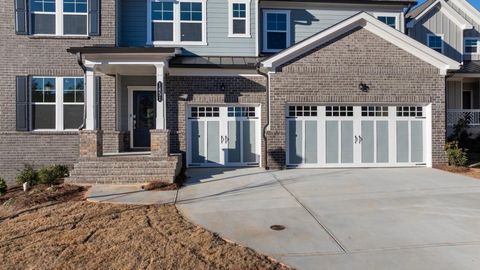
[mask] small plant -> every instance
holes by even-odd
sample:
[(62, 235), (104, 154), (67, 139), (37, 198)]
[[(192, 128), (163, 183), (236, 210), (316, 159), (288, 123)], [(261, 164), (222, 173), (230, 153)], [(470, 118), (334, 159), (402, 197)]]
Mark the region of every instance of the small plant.
[(449, 165), (454, 166), (465, 167), (468, 161), (466, 150), (459, 147), (458, 141), (453, 141), (446, 144), (445, 149), (447, 153)]
[(69, 170), (68, 172), (68, 167), (63, 165), (53, 165), (48, 167), (44, 167), (38, 171), (38, 183), (43, 184), (47, 184), (51, 185), (56, 183), (58, 180), (67, 176), (68, 176)]
[(38, 176), (37, 172), (33, 169), (33, 167), (29, 165), (25, 165), (25, 167), (16, 178), (16, 182), (21, 185), (22, 185), (25, 183), (29, 183), (30, 187), (31, 186), (35, 185), (38, 181)]
[(7, 186), (6, 181), (2, 178), (0, 176), (0, 195), (2, 195), (6, 193), (7, 191)]

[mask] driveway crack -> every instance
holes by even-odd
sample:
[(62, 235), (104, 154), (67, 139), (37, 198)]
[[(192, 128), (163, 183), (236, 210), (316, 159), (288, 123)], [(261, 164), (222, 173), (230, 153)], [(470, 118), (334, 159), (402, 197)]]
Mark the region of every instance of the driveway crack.
[(286, 190), (295, 201), (313, 218), (325, 231), (330, 237), (338, 246), (342, 251), (342, 252), (346, 254), (350, 252), (346, 249), (346, 248), (335, 236), (328, 228), (327, 226), (323, 224), (319, 218), (305, 205), (281, 182), (273, 173), (269, 173), (279, 184), (282, 188)]

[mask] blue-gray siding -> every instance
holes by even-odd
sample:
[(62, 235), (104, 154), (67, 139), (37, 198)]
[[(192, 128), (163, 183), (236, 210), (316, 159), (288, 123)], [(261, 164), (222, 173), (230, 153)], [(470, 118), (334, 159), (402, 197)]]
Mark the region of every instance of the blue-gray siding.
[[(468, 16), (460, 9), (452, 3), (449, 3), (452, 7), (454, 9), (469, 22), (475, 27), (473, 29), (465, 30), (464, 33), (464, 37), (480, 37), (480, 33), (478, 29), (480, 29), (480, 25), (478, 24)], [(480, 55), (476, 54), (478, 55), (474, 55), (470, 56), (468, 55), (464, 58), (467, 60), (480, 60)]]
[[(256, 52), (255, 11), (255, 6), (254, 1), (251, 1), (250, 26), (251, 38), (228, 38), (228, 1), (222, 0), (207, 0), (207, 46), (184, 46), (184, 54), (211, 56), (255, 56)], [(122, 46), (145, 46), (147, 38), (147, 24), (146, 20), (147, 16), (147, 1), (131, 0), (123, 0), (121, 8), (122, 16), (122, 28), (120, 32), (120, 42)]]

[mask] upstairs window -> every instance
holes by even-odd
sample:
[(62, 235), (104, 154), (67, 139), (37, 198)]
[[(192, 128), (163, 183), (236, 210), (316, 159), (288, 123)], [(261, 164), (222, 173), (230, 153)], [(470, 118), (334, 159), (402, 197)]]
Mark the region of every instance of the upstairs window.
[(394, 16), (378, 16), (378, 20), (379, 20), (393, 28), (397, 29), (397, 18)]
[(181, 0), (177, 1), (169, 0), (149, 0), (148, 27), (147, 26), (148, 38), (147, 43), (157, 45), (179, 44), (186, 45), (206, 45), (206, 5), (205, 0)]
[(229, 37), (250, 37), (250, 1), (244, 0), (229, 0)]
[(465, 44), (465, 48), (464, 50), (466, 54), (478, 54), (480, 51), (480, 39), (466, 38), (464, 44)]
[(81, 35), (87, 35), (88, 31), (88, 4), (87, 0), (30, 0), (30, 16), (31, 20), (30, 24), (31, 34), (36, 35), (55, 35), (59, 36), (64, 35), (72, 35), (76, 36)]
[(437, 35), (429, 34), (427, 37), (428, 41), (427, 39), (428, 47), (429, 47), (436, 51), (443, 54), (444, 48), (443, 36), (439, 35)]
[(286, 10), (265, 10), (263, 20), (264, 25), (263, 42), (263, 52), (277, 52), (286, 48), (290, 46), (290, 12)]

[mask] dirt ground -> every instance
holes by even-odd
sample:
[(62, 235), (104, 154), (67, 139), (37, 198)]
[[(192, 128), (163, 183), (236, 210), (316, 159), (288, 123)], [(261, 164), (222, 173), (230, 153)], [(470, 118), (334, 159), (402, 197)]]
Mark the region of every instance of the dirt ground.
[(454, 173), (462, 174), (468, 176), (480, 179), (480, 168), (472, 168), (462, 167), (448, 166), (444, 165), (446, 166), (441, 166), (435, 167), (435, 168), (447, 171)]
[(190, 223), (182, 217), (174, 206), (129, 206), (91, 203), (81, 200), (81, 196), (75, 196), (67, 188), (64, 193), (70, 193), (68, 197), (62, 197), (33, 205), (25, 202), (21, 208), (9, 198), (0, 198), (0, 268), (5, 269), (243, 269), (289, 269), (250, 249), (227, 242), (212, 233)]

